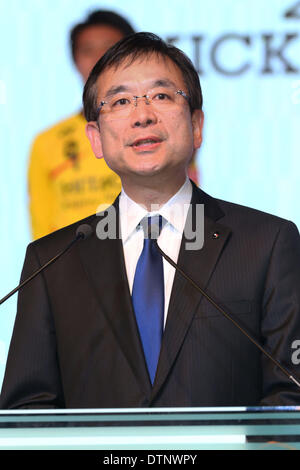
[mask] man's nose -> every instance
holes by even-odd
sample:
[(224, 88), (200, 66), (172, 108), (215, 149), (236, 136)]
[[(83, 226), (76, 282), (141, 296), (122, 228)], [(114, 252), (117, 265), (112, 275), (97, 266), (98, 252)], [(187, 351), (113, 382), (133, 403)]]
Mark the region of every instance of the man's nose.
[(152, 105), (144, 95), (140, 97), (136, 97), (136, 101), (133, 108), (131, 115), (132, 123), (133, 127), (146, 127), (157, 122), (157, 117)]

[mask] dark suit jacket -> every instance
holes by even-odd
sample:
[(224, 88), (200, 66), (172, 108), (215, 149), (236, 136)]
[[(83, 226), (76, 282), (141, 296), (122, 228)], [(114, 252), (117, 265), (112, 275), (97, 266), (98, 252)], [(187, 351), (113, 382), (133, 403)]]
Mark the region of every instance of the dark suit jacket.
[[(168, 406), (235, 406), (300, 404), (300, 390), (228, 320), (224, 317), (179, 274), (175, 276), (155, 383), (151, 387), (133, 310), (126, 273), (121, 239), (99, 240), (94, 232), (90, 238), (79, 242), (67, 254), (20, 291), (18, 303), (18, 311), (9, 354), (1, 398), (2, 407), (57, 407), (82, 408)], [(205, 232), (204, 247), (197, 251), (186, 251), (183, 238), (178, 264), (228, 310), (279, 360), (300, 377), (299, 366), (292, 364), (293, 342), (300, 338), (300, 243), (298, 230), (291, 222), (251, 209), (214, 199), (194, 186), (192, 204), (205, 204)], [(32, 243), (28, 247), (22, 275), (24, 279), (69, 243), (81, 221)], [(95, 215), (84, 220), (95, 229), (100, 217)]]

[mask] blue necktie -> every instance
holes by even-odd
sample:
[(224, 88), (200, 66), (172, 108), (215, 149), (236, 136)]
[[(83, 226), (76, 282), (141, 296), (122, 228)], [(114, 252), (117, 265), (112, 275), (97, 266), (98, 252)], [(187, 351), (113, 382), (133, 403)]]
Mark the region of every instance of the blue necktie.
[[(145, 219), (141, 222), (144, 230), (144, 246), (136, 267), (132, 293), (132, 299), (138, 327), (151, 382), (153, 384), (156, 372), (158, 360), (160, 352), (163, 330), (164, 308), (164, 285), (163, 262), (162, 257), (157, 248), (153, 239), (158, 237), (162, 224), (162, 216), (156, 216), (151, 218)], [(152, 233), (152, 238), (149, 237)]]

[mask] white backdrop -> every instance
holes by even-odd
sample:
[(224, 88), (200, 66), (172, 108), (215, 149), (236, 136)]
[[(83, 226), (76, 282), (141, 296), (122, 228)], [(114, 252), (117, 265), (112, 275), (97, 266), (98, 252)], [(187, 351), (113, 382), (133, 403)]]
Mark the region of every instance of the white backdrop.
[[(189, 55), (199, 71), (203, 89), (205, 120), (204, 142), (198, 157), (201, 187), (214, 196), (260, 209), (293, 220), (300, 226), (300, 213), (298, 208), (300, 196), (298, 151), (300, 104), (300, 1), (290, 0), (154, 0), (150, 2), (130, 0), (93, 1), (82, 0), (0, 0), (0, 222), (0, 298), (18, 284), (26, 247), (30, 240), (26, 178), (29, 146), (36, 133), (77, 110), (81, 105), (81, 82), (73, 67), (69, 52), (68, 33), (71, 27), (85, 17), (89, 10), (105, 8), (114, 10), (126, 16), (137, 30), (152, 31), (167, 39), (176, 38), (175, 43)], [(0, 307), (0, 385), (2, 380), (8, 348), (16, 310), (16, 298), (12, 298)]]

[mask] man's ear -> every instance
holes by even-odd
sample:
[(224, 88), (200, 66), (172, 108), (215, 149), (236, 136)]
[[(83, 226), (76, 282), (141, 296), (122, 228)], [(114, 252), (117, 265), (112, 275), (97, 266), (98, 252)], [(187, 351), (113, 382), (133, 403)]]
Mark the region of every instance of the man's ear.
[(87, 123), (85, 130), (93, 151), (96, 157), (96, 158), (100, 159), (103, 158), (102, 145), (99, 127), (97, 122), (96, 121), (92, 121)]
[(199, 149), (202, 143), (203, 128), (204, 120), (204, 114), (202, 110), (198, 109), (197, 109), (193, 111), (192, 120), (193, 129), (194, 141), (194, 150)]

